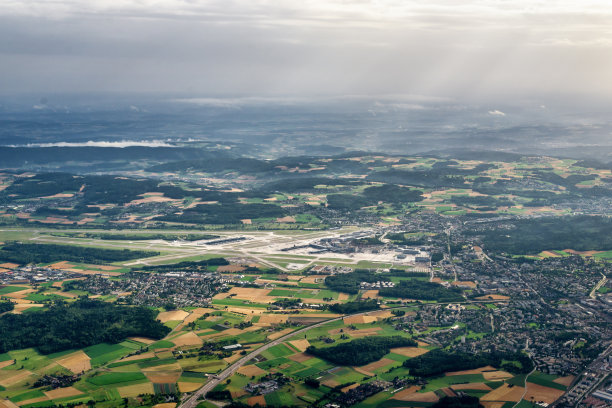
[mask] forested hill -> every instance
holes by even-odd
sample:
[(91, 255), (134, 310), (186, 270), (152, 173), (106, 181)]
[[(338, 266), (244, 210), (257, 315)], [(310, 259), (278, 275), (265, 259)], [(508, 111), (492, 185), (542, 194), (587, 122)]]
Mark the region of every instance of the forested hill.
[(143, 307), (135, 307), (121, 306), (90, 299), (81, 299), (71, 304), (55, 304), (47, 310), (18, 315), (14, 314), (6, 314), (0, 317), (0, 353), (32, 347), (45, 354), (71, 349), (77, 349), (101, 343), (118, 343), (131, 336), (139, 336), (157, 339), (162, 338), (171, 330), (156, 319), (156, 311)]

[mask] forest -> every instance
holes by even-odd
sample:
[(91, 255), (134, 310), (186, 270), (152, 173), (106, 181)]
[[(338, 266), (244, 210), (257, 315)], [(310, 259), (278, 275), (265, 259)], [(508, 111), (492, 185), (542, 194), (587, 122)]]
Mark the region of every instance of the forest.
[(382, 288), (378, 291), (380, 296), (424, 300), (435, 300), (441, 302), (450, 302), (463, 300), (460, 289), (456, 288), (447, 288), (437, 283), (429, 282), (418, 280), (402, 280), (395, 287), (387, 288)]
[(375, 274), (367, 270), (362, 269), (358, 269), (353, 272), (345, 274), (332, 275), (325, 278), (325, 285), (333, 290), (350, 294), (358, 294), (361, 282), (368, 282), (370, 283), (378, 281), (390, 281), (387, 277)]
[(279, 206), (272, 204), (253, 204), (225, 203), (223, 204), (199, 205), (179, 215), (174, 214), (157, 217), (154, 219), (162, 221), (202, 224), (240, 224), (242, 219), (272, 218), (283, 217), (287, 212)]
[(391, 348), (400, 347), (416, 347), (417, 343), (414, 340), (399, 336), (387, 336), (385, 337), (368, 337), (356, 339), (349, 342), (339, 344), (335, 346), (320, 348), (312, 346), (307, 348), (306, 353), (313, 355), (338, 365), (357, 366), (365, 365), (379, 360), (385, 355), (389, 353)]
[(19, 264), (38, 263), (43, 263), (65, 261), (100, 264), (154, 256), (159, 255), (159, 252), (149, 251), (134, 251), (125, 249), (121, 250), (76, 246), (49, 244), (39, 244), (12, 242), (2, 246), (0, 250), (0, 261), (7, 262), (14, 262)]
[(378, 302), (374, 299), (369, 299), (364, 301), (358, 301), (342, 303), (336, 303), (329, 306), (329, 310), (335, 313), (345, 314), (349, 314), (356, 313), (362, 311), (374, 310), (379, 308)]
[(181, 270), (179, 271), (208, 271), (209, 267), (216, 266), (225, 265), (229, 265), (229, 261), (227, 259), (220, 257), (216, 257), (205, 260), (197, 261), (185, 261), (174, 264), (166, 264), (150, 266), (143, 266), (138, 268), (139, 270), (146, 271), (164, 272)]
[(545, 250), (556, 250), (571, 249), (580, 251), (587, 250), (612, 250), (612, 235), (608, 232), (612, 231), (612, 219), (607, 217), (590, 216), (545, 217), (513, 220), (511, 226), (495, 225), (483, 232), (475, 231), (470, 234), (481, 235), (484, 247), (489, 251), (513, 254), (537, 254)]
[(0, 353), (18, 349), (33, 347), (45, 354), (71, 349), (77, 349), (101, 343), (118, 343), (131, 336), (141, 336), (156, 339), (162, 338), (171, 330), (156, 319), (156, 311), (143, 307), (118, 306), (113, 304), (91, 299), (80, 299), (71, 304), (59, 303), (54, 304), (47, 310), (18, 315), (14, 314), (7, 314), (0, 316)]
[(414, 376), (425, 377), (429, 377), (441, 375), (448, 372), (468, 370), (490, 365), (514, 373), (527, 373), (531, 371), (533, 367), (533, 363), (527, 355), (520, 353), (503, 353), (499, 352), (493, 353), (487, 353), (471, 354), (459, 352), (451, 352), (440, 349), (436, 349), (417, 357), (406, 360), (403, 364), (405, 367), (410, 369), (410, 374)]
[(4, 301), (0, 300), (0, 314), (11, 311), (14, 309), (14, 304), (10, 301)]

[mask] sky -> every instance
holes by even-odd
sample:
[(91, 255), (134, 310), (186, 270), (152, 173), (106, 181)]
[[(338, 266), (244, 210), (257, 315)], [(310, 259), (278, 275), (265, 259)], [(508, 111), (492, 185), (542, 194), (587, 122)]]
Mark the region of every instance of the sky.
[(354, 95), (416, 95), (433, 98), (515, 100), (563, 97), (612, 99), (612, 0), (199, 0), (0, 0), (0, 94), (117, 92), (126, 93), (168, 93), (201, 97), (222, 96), (289, 96), (302, 97)]

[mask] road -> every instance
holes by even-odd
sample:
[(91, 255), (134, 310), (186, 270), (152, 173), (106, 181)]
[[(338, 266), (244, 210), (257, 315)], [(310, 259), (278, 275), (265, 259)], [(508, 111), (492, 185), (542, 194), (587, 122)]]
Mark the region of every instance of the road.
[[(199, 398), (218, 385), (222, 381), (230, 377), (244, 364), (264, 351), (285, 341), (290, 338), (326, 324), (343, 319), (347, 317), (363, 315), (373, 311), (362, 312), (343, 316), (323, 321), (303, 328), (281, 337), (249, 353), (231, 365), (219, 374), (215, 376), (211, 380), (180, 404), (179, 408), (195, 408), (199, 402)], [(456, 304), (491, 303), (492, 301), (488, 300), (484, 301), (445, 302), (437, 304), (447, 304), (451, 303)], [(407, 306), (399, 306), (391, 308), (383, 309), (384, 310), (390, 310), (402, 308)], [(499, 300), (492, 302), (500, 302)]]
[[(281, 337), (249, 353), (231, 365), (218, 375), (214, 376), (212, 380), (207, 383), (186, 400), (182, 402), (179, 408), (195, 408), (199, 402), (199, 398), (204, 395), (218, 385), (222, 381), (230, 377), (244, 364), (264, 351), (274, 346), (279, 344), (292, 337), (300, 334), (317, 327), (342, 319), (347, 316), (342, 316), (311, 325), (298, 330)], [(366, 313), (366, 312), (355, 314), (358, 315)]]
[[(536, 371), (536, 366), (534, 362), (534, 368), (525, 376), (524, 383), (524, 391), (521, 397), (521, 399), (511, 408), (514, 408), (519, 405), (526, 395), (528, 390), (527, 387), (528, 377)], [(529, 353), (528, 353), (530, 358), (531, 358), (531, 354)]]
[(607, 283), (607, 278), (602, 272), (602, 278), (595, 286), (592, 290), (589, 295), (590, 298), (595, 299), (597, 291), (604, 285)]

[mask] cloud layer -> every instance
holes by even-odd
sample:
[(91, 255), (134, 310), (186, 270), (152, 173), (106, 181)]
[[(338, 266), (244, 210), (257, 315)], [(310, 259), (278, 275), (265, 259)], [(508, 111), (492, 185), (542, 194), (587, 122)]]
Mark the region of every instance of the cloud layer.
[(548, 95), (565, 94), (605, 97), (612, 96), (612, 8), (608, 0), (558, 1), (508, 0), (290, 0), (275, 3), (264, 0), (57, 0), (5, 0), (0, 5), (0, 91), (5, 92), (158, 92), (213, 96), (343, 95), (350, 94), (414, 94), (458, 98), (537, 98)]

